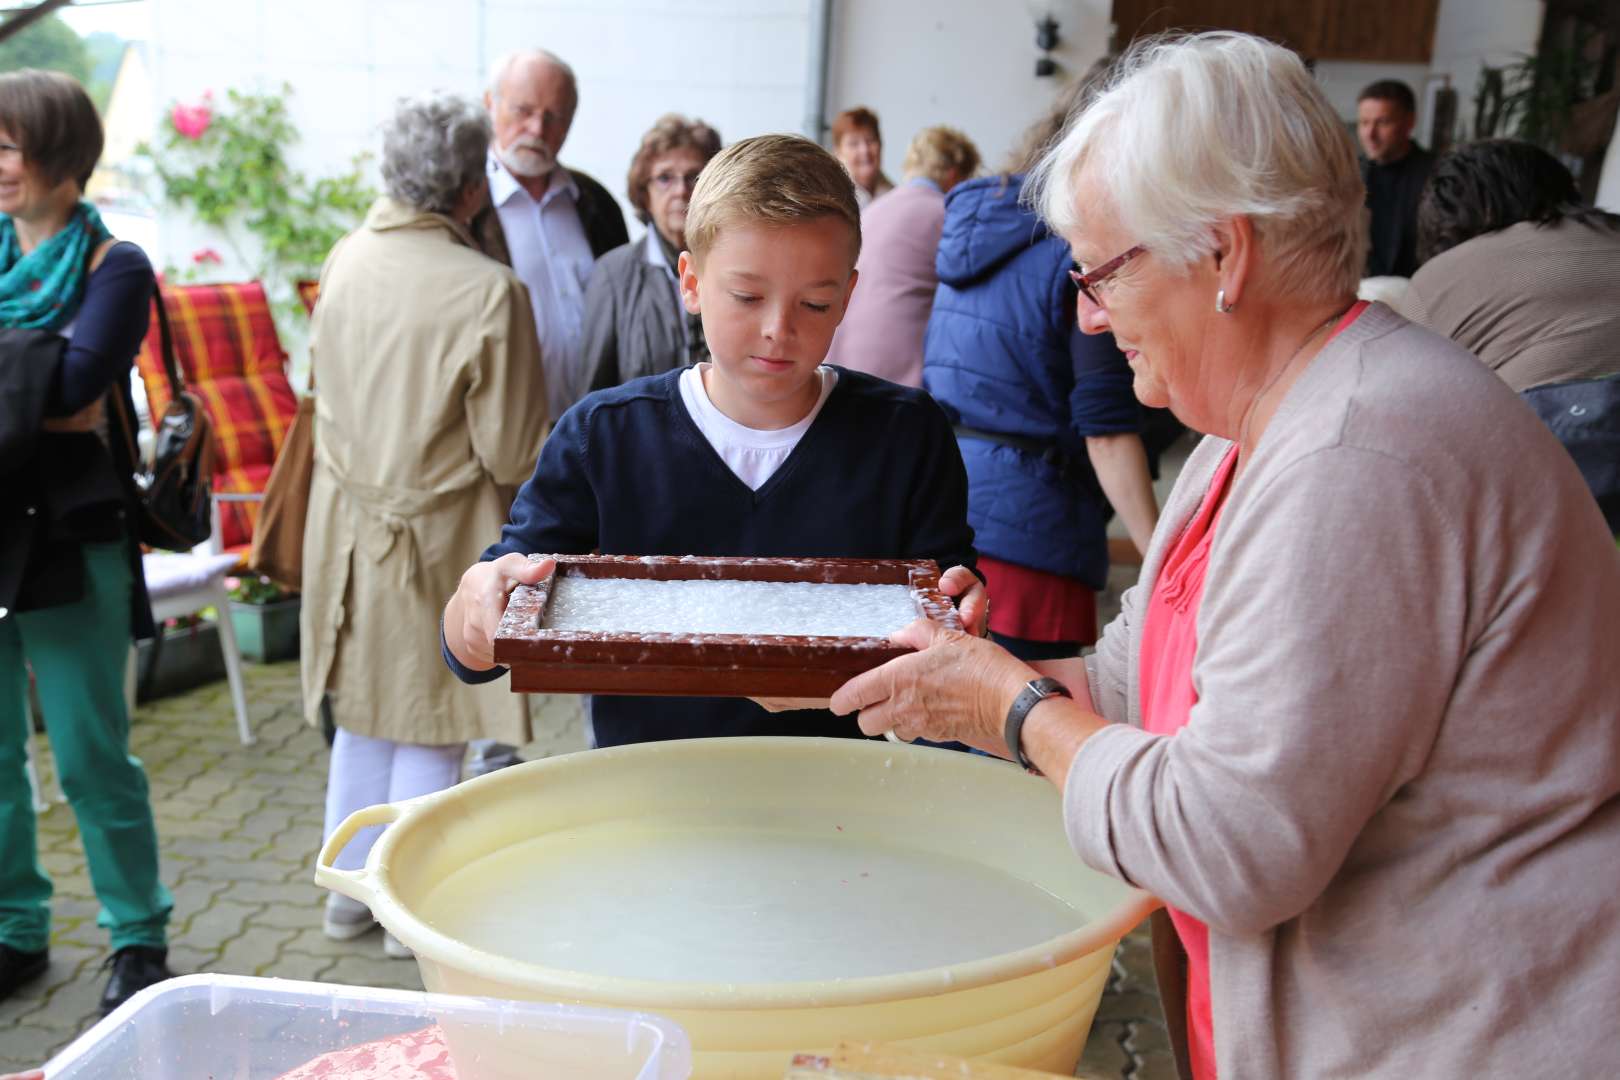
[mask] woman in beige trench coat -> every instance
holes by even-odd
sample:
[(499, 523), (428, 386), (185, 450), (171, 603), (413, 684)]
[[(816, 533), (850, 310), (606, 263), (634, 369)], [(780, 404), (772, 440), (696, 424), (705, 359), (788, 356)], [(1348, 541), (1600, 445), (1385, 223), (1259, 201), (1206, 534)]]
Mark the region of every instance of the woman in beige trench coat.
[[(484, 190), (489, 127), (483, 111), (458, 98), (403, 103), (385, 131), (381, 170), (388, 193), (371, 208), (363, 226), (336, 245), (323, 270), (311, 338), (317, 384), (314, 471), (304, 543), (305, 586), (301, 619), (303, 700), (306, 718), (316, 723), (322, 696), (329, 695), (336, 726), (326, 806), (326, 836), (354, 809), (438, 791), (457, 782), (466, 741), (483, 736), (520, 744), (529, 736), (525, 700), (501, 687), (473, 688), (459, 684), (439, 658), (438, 610), (506, 517), (512, 492), (532, 473), (547, 428), (548, 414), (537, 337), (525, 288), (511, 270), (477, 252), (465, 227)], [(359, 936), (374, 924), (365, 906), (335, 895), (327, 903), (325, 932), (338, 939)], [(341, 869), (361, 866), (379, 829), (366, 829), (336, 857)]]

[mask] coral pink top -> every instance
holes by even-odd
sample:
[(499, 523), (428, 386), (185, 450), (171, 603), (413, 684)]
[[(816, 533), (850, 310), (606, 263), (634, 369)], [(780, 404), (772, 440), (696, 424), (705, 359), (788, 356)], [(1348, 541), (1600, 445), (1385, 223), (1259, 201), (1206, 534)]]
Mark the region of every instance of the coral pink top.
[[(1196, 622), (1205, 582), (1205, 573), (1215, 532), (1237, 462), (1238, 448), (1234, 443), (1215, 472), (1201, 506), (1167, 554), (1147, 606), (1142, 634), (1140, 674), (1144, 728), (1154, 734), (1172, 736), (1187, 724), (1198, 697), (1191, 677), (1197, 645)], [(1187, 1017), (1188, 1049), (1195, 1080), (1215, 1080), (1216, 1074), (1209, 972), (1208, 928), (1203, 922), (1173, 907), (1166, 908), (1188, 958)], [(1358, 301), (1337, 324), (1328, 340), (1354, 321), (1368, 305)]]
[[(1151, 733), (1169, 736), (1185, 726), (1198, 699), (1191, 676), (1196, 647), (1196, 619), (1212, 540), (1238, 456), (1235, 444), (1217, 469), (1202, 505), (1166, 558), (1150, 598), (1143, 628), (1140, 671), (1144, 728)], [(1170, 906), (1168, 913), (1188, 957), (1187, 1024), (1189, 1051), (1195, 1080), (1212, 1080), (1216, 1077), (1208, 964), (1208, 929), (1200, 920)]]

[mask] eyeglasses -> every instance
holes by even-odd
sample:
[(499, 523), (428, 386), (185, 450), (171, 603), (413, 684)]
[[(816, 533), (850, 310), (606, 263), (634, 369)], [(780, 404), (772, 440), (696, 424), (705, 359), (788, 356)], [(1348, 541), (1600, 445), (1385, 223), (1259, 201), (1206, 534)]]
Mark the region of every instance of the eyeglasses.
[(672, 189), (679, 185), (687, 189), (694, 189), (701, 171), (692, 171), (685, 173), (661, 172), (651, 177), (651, 183), (659, 189), (668, 190)]
[(1119, 272), (1127, 263), (1147, 250), (1144, 245), (1136, 245), (1117, 257), (1088, 272), (1083, 273), (1074, 269), (1069, 270), (1070, 276), (1086, 299), (1095, 306), (1103, 306), (1103, 302), (1096, 291), (1105, 281)]

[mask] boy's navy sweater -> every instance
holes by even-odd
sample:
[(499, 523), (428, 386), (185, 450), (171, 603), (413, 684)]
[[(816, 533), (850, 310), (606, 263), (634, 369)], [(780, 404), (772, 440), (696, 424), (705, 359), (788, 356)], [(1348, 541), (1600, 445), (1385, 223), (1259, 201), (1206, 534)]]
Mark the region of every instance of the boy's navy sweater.
[[(500, 541), (485, 551), (484, 561), (510, 553), (893, 558), (931, 558), (944, 568), (974, 564), (965, 470), (950, 424), (936, 402), (920, 391), (840, 368), (836, 385), (816, 419), (778, 471), (755, 492), (738, 479), (699, 430), (680, 399), (681, 368), (590, 394), (564, 415), (545, 444), (533, 476), (519, 491)], [(747, 699), (598, 696), (593, 699), (592, 720), (598, 746), (693, 737), (744, 735), (861, 736), (855, 719), (816, 709), (771, 714)], [(503, 668), (475, 673), (444, 652), (446, 661), (464, 682), (487, 682), (505, 673)]]

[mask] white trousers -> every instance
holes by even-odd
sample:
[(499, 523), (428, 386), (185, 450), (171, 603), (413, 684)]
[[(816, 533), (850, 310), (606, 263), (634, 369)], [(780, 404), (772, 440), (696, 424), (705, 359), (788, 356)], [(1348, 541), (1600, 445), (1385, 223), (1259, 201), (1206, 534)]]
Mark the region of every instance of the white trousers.
[[(340, 824), (353, 812), (375, 804), (400, 801), (445, 789), (458, 783), (466, 743), (439, 746), (412, 744), (358, 735), (339, 726), (332, 747), (325, 810), (324, 838), (330, 838)], [(371, 826), (357, 832), (333, 861), (336, 868), (349, 870), (361, 868), (384, 826)]]

